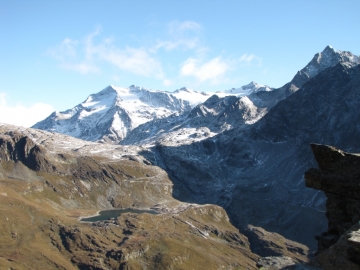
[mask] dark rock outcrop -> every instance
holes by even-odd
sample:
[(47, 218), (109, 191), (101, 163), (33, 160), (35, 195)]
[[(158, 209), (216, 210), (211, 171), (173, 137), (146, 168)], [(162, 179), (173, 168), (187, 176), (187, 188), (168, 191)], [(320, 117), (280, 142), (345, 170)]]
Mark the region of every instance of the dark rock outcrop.
[(244, 233), (248, 238), (252, 252), (261, 256), (264, 257), (282, 256), (291, 257), (293, 261), (300, 262), (307, 261), (308, 252), (309, 248), (299, 243), (289, 240), (278, 234), (265, 231), (264, 229), (250, 225)]
[(326, 215), (328, 219), (328, 230), (320, 236), (317, 236), (318, 244), (318, 253), (316, 257), (315, 264), (326, 269), (360, 269), (360, 165), (360, 155), (346, 153), (334, 147), (324, 145), (312, 144), (311, 146), (320, 169), (309, 169), (305, 174), (306, 186), (324, 191), (327, 198), (326, 206), (327, 208)]
[(11, 133), (8, 135), (4, 135), (0, 136), (0, 160), (9, 161), (21, 162), (30, 169), (36, 171), (52, 172), (56, 170), (55, 166), (50, 164), (46, 158), (46, 150), (42, 147), (36, 144), (29, 137), (19, 134), (15, 133)]

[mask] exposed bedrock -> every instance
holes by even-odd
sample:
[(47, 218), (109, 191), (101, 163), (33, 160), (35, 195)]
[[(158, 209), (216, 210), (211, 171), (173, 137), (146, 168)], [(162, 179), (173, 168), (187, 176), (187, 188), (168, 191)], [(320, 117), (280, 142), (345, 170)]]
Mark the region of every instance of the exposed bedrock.
[(39, 171), (52, 172), (56, 170), (55, 166), (51, 165), (46, 158), (46, 149), (36, 144), (28, 137), (15, 132), (10, 132), (5, 135), (0, 137), (0, 161), (2, 160), (7, 161), (11, 160), (16, 161), (20, 161), (29, 168), (35, 171)]

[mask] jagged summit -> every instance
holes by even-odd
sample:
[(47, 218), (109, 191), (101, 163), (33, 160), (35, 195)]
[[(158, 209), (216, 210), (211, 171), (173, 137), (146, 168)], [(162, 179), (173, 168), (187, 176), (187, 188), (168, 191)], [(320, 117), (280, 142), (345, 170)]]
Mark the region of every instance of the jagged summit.
[(312, 59), (304, 68), (297, 72), (297, 73), (291, 82), (294, 88), (298, 89), (306, 82), (311, 78), (315, 77), (318, 74), (326, 69), (334, 66), (339, 63), (346, 63), (350, 67), (357, 66), (360, 62), (360, 57), (355, 55), (350, 52), (346, 51), (335, 50), (332, 46), (328, 45), (322, 52), (316, 53)]
[(117, 90), (115, 86), (111, 85), (108, 86), (96, 94), (102, 94), (114, 92), (117, 92)]
[(270, 91), (274, 89), (268, 86), (259, 84), (253, 81), (252, 80), (249, 84), (242, 86), (239, 88), (232, 88), (228, 90), (215, 92), (218, 94), (229, 94), (239, 96), (246, 96), (251, 94), (254, 93), (262, 91)]
[(252, 87), (256, 87), (260, 85), (259, 84), (253, 81), (251, 81), (248, 85), (242, 86), (245, 87), (250, 87), (248, 88)]
[(118, 94), (117, 90), (112, 86), (109, 86), (95, 94), (90, 95), (81, 105), (84, 107), (93, 107), (97, 106), (99, 102), (106, 104), (114, 103)]
[(354, 55), (350, 52), (343, 51), (337, 50), (330, 46), (327, 46), (322, 52), (315, 54), (315, 55), (311, 62), (302, 70), (310, 76), (308, 77), (313, 77), (323, 70), (329, 67), (331, 67), (335, 65), (340, 62), (349, 62), (355, 64), (355, 65), (360, 63), (360, 59), (359, 57)]
[[(173, 92), (171, 93), (174, 95), (183, 93), (187, 94), (185, 93), (196, 93), (200, 94), (200, 92), (194, 90), (186, 87), (182, 87), (178, 89), (177, 89)], [(209, 95), (208, 93), (207, 95)]]
[(254, 92), (259, 91), (270, 91), (273, 89), (269, 87), (268, 86), (259, 84), (253, 81), (252, 80), (249, 84), (242, 86), (242, 88), (249, 89), (250, 89)]
[(342, 51), (338, 51), (334, 49), (331, 45), (327, 45), (324, 49), (320, 54), (327, 55), (332, 54), (336, 54), (336, 52), (340, 52)]
[(175, 93), (183, 91), (188, 92), (193, 91), (185, 87), (183, 87), (174, 91)]

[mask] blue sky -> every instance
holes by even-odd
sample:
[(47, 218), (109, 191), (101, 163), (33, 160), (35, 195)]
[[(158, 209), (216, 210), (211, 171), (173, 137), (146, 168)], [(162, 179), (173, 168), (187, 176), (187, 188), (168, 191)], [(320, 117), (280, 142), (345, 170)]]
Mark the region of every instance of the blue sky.
[(309, 62), (315, 53), (323, 50), (326, 45), (332, 45), (335, 49), (348, 51), (360, 55), (360, 36), (357, 32), (360, 25), (360, 0), (328, 1), (321, 0), (283, 1), (225, 1), (198, 0), (166, 1), (96, 1), (35, 1), (0, 1), (0, 122), (30, 126), (43, 119), (55, 110), (59, 111), (68, 109), (85, 100), (88, 95), (98, 92), (110, 84), (125, 87), (133, 84), (147, 88), (172, 91), (184, 86), (200, 91), (218, 91), (241, 86), (253, 81), (273, 87), (279, 87), (291, 80), (295, 73)]

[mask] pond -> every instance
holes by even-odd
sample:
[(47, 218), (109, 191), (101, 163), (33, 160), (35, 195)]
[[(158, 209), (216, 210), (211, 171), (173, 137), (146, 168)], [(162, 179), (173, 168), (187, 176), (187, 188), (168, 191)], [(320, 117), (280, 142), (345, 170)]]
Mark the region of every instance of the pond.
[(108, 220), (112, 218), (116, 218), (122, 214), (125, 213), (134, 213), (139, 214), (144, 213), (155, 214), (159, 214), (159, 213), (153, 210), (137, 209), (114, 209), (110, 210), (104, 210), (99, 212), (98, 215), (89, 217), (82, 218), (80, 221), (87, 222), (94, 222)]

